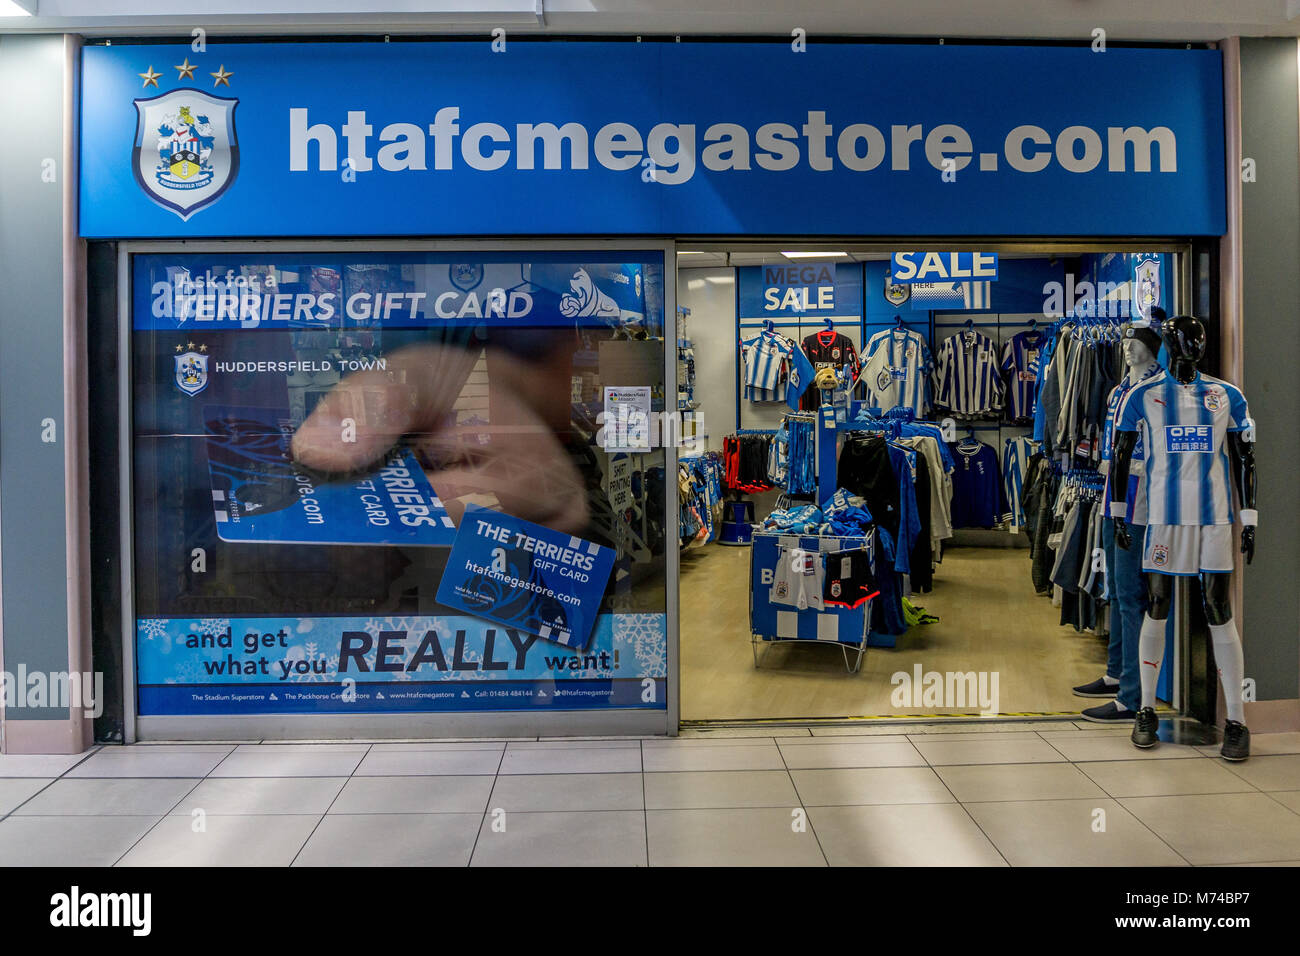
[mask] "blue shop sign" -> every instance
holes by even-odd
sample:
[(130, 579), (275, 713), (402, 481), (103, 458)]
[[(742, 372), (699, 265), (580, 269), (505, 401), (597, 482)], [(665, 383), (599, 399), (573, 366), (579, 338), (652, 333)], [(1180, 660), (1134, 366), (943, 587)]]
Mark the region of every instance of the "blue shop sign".
[(1221, 57), (1219, 51), (905, 44), (813, 44), (798, 53), (785, 44), (514, 41), (501, 53), (484, 42), (220, 43), (196, 54), (187, 44), (90, 46), (82, 52), (80, 234), (89, 237), (188, 237), (445, 235), (1191, 236), (1224, 233), (1225, 173)]

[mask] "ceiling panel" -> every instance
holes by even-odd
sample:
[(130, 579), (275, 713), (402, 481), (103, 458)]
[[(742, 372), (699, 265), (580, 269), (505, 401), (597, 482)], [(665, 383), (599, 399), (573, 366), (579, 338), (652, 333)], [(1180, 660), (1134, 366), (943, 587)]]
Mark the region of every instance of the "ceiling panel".
[(1087, 45), (1098, 28), (1112, 41), (1212, 41), (1235, 35), (1297, 35), (1300, 0), (1112, 0), (1040, 0), (1027, 6), (1023, 0), (910, 0), (823, 0), (815, 4), (793, 0), (749, 0), (742, 8), (732, 0), (361, 0), (211, 0), (194, 12), (170, 0), (22, 0), (21, 6), (36, 8), (36, 17), (0, 18), (0, 30), (75, 30), (89, 34), (159, 33), (186, 34), (197, 24), (215, 34), (321, 32), (350, 33), (485, 33), (498, 26), (520, 33), (607, 33), (755, 35), (788, 36), (803, 29), (810, 44), (828, 35), (1000, 38), (1074, 38)]

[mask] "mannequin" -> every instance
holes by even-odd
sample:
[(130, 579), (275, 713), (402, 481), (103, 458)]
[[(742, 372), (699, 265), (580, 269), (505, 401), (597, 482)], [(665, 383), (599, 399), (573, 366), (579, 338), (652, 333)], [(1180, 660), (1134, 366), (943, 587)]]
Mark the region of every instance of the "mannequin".
[[(1083, 710), (1081, 716), (1087, 720), (1100, 723), (1132, 722), (1140, 706), (1138, 639), (1148, 601), (1141, 568), (1141, 557), (1137, 550), (1118, 549), (1115, 544), (1114, 520), (1106, 520), (1102, 529), (1111, 610), (1107, 670), (1104, 676), (1090, 683), (1072, 688), (1076, 697), (1108, 698), (1106, 703)], [(1103, 443), (1101, 470), (1106, 473), (1113, 453), (1114, 423), (1120, 405), (1134, 387), (1160, 371), (1156, 358), (1161, 342), (1158, 334), (1149, 327), (1129, 325), (1123, 331), (1122, 349), (1127, 371), (1125, 377), (1110, 393)], [(1103, 499), (1108, 505), (1107, 518), (1122, 517), (1139, 536), (1144, 534), (1147, 520), (1145, 494), (1136, 476), (1131, 479), (1126, 509), (1119, 511), (1110, 511), (1109, 476)], [(1137, 462), (1144, 458), (1144, 444), (1140, 439), (1131, 454), (1131, 460)]]
[[(1170, 358), (1169, 368), (1136, 387), (1126, 399), (1117, 418), (1111, 490), (1112, 502), (1124, 506), (1128, 492), (1128, 477), (1139, 424), (1149, 437), (1144, 477), (1149, 523), (1141, 546), (1150, 602), (1139, 636), (1141, 700), (1132, 735), (1134, 745), (1144, 749), (1157, 744), (1158, 721), (1154, 711), (1155, 687), (1163, 657), (1165, 625), (1173, 591), (1173, 576), (1199, 576), (1227, 712), (1221, 756), (1235, 762), (1249, 757), (1249, 732), (1244, 723), (1242, 693), (1243, 664), (1241, 644), (1232, 615), (1230, 596), (1233, 561), (1231, 492), (1234, 486), (1242, 504), (1240, 550), (1248, 565), (1253, 558), (1257, 520), (1254, 427), (1243, 394), (1233, 385), (1200, 373), (1196, 366), (1206, 350), (1205, 328), (1194, 317), (1182, 316), (1162, 321), (1158, 328)], [(1134, 543), (1124, 517), (1115, 517), (1116, 546), (1128, 550)]]

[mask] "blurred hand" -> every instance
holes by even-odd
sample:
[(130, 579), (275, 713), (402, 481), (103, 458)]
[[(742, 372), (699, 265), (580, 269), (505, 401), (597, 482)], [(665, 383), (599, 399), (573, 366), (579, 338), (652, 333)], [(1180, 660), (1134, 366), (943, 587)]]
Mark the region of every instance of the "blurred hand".
[[(343, 379), (316, 407), (297, 431), (290, 447), (294, 459), (307, 467), (330, 473), (354, 472), (378, 463), (394, 445), (406, 437), (424, 463), (434, 490), (457, 522), (464, 508), (455, 500), (471, 494), (495, 496), (505, 513), (572, 534), (585, 527), (589, 513), (583, 479), (552, 430), (526, 396), (539, 390), (544, 370), (500, 351), (490, 355), (492, 424), (456, 426), (453, 406), (478, 357), (474, 352), (451, 346), (423, 344), (404, 347), (386, 355), (387, 369), (357, 372)], [(355, 421), (355, 441), (345, 441), (344, 419)]]

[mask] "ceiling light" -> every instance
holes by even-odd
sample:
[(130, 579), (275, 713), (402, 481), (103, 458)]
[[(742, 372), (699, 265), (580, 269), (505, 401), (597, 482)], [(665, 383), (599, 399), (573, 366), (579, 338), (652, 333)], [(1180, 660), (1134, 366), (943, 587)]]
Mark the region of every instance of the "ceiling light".
[(32, 16), (36, 13), (37, 0), (25, 0), (21, 2), (17, 0), (0, 0), (0, 17)]
[(849, 253), (840, 251), (827, 252), (815, 251), (784, 251), (780, 254), (789, 259), (801, 259), (808, 258), (812, 259), (823, 258), (828, 258), (847, 257)]

